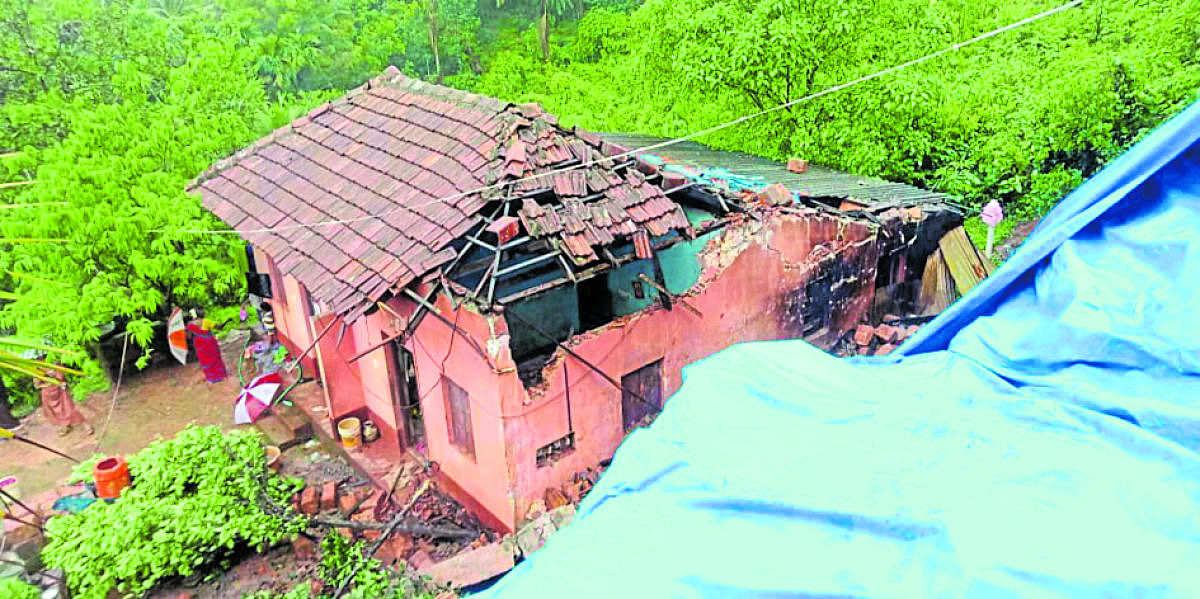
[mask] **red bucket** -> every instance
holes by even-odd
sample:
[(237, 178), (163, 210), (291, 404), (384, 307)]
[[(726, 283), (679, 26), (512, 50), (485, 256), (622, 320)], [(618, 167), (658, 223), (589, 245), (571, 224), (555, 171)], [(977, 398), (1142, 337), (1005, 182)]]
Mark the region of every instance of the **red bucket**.
[(126, 460), (120, 456), (105, 458), (96, 463), (93, 469), (93, 476), (96, 487), (96, 495), (100, 498), (117, 498), (123, 489), (130, 485), (130, 476)]

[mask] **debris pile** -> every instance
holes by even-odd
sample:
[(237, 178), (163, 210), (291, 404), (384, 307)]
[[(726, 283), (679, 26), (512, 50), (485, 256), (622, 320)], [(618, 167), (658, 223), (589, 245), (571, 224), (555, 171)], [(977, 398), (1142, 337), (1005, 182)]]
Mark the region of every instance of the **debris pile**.
[(884, 318), (884, 322), (876, 326), (864, 323), (859, 325), (849, 335), (848, 342), (842, 344), (836, 353), (841, 356), (866, 355), (885, 355), (891, 352), (901, 343), (919, 330), (919, 324), (904, 324), (904, 319), (889, 315)]

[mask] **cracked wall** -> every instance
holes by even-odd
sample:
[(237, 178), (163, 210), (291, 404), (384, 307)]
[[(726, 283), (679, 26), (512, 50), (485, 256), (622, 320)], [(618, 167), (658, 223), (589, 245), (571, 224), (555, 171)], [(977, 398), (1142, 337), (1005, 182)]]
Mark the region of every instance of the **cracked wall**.
[[(876, 256), (874, 227), (865, 221), (845, 219), (826, 213), (804, 213), (767, 215), (762, 223), (746, 218), (715, 233), (696, 257), (699, 267), (698, 281), (668, 311), (658, 304), (567, 340), (572, 350), (615, 379), (655, 361), (662, 360), (664, 399), (680, 387), (682, 367), (739, 342), (803, 337), (825, 348), (861, 319), (872, 303)], [(562, 485), (573, 475), (611, 456), (624, 437), (620, 389), (560, 348), (544, 369), (542, 384), (516, 397), (506, 398), (505, 412), (522, 414), (504, 421), (515, 516), (519, 520), (548, 487)], [(536, 450), (574, 431), (576, 447), (549, 466), (536, 465)], [(570, 377), (570, 426), (567, 415), (566, 380)], [(677, 304), (686, 301), (701, 314)], [(648, 289), (651, 298), (658, 292)]]

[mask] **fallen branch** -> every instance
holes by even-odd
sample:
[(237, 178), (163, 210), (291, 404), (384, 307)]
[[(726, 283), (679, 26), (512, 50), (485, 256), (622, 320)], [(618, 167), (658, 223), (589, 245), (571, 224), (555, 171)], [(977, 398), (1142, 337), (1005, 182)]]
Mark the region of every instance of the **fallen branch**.
[(379, 537), (371, 546), (365, 554), (366, 560), (360, 561), (343, 580), (334, 594), (332, 599), (339, 599), (348, 588), (351, 581), (356, 575), (362, 563), (367, 562), (398, 527), (406, 514), (416, 502), (430, 487), (430, 480), (426, 479), (409, 501), (392, 519)]
[[(442, 527), (419, 524), (403, 524), (394, 526), (392, 532), (396, 532), (445, 538), (462, 539), (473, 539), (479, 537), (478, 533), (467, 529), (452, 527)], [(365, 522), (332, 518), (314, 517), (309, 519), (312, 525), (336, 528), (345, 528), (358, 531), (373, 530), (386, 530), (392, 523)]]

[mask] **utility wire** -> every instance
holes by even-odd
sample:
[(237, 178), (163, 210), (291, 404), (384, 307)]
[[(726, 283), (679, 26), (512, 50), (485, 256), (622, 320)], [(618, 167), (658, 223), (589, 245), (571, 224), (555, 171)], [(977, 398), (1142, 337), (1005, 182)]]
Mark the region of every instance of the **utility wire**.
[(399, 206), (381, 213), (348, 219), (339, 219), (236, 231), (232, 230), (186, 229), (177, 232), (197, 234), (253, 234), (348, 224), (382, 218), (394, 213), (459, 199), (476, 194), (583, 168), (611, 162), (692, 140), (782, 110), (906, 69), (1051, 16), (1082, 4), (1084, 0), (1074, 0), (1068, 3), (952, 45), (927, 55), (825, 89), (818, 92), (743, 116), (684, 136), (671, 139), (614, 155), (542, 172), (516, 179), (507, 180), (438, 198), (420, 204)]

